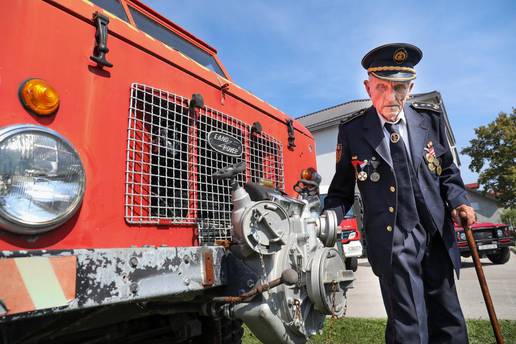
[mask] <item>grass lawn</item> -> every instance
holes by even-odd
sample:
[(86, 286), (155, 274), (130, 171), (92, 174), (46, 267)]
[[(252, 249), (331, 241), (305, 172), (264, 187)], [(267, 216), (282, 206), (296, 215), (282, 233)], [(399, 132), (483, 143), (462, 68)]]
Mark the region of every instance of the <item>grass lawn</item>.
[[(325, 323), (325, 327), (323, 335), (319, 335), (312, 338), (314, 344), (332, 343), (345, 344), (380, 344), (384, 343), (384, 332), (386, 323), (386, 319), (345, 318), (332, 321), (334, 322), (330, 327), (330, 318)], [(488, 344), (495, 343), (495, 341), (490, 322), (485, 320), (468, 320), (467, 322), (470, 344)], [(500, 320), (502, 331), (506, 344), (516, 343), (516, 321), (504, 320)], [(246, 327), (243, 342), (245, 344), (257, 344), (261, 343)], [(332, 326), (332, 329), (329, 336), (327, 329)]]

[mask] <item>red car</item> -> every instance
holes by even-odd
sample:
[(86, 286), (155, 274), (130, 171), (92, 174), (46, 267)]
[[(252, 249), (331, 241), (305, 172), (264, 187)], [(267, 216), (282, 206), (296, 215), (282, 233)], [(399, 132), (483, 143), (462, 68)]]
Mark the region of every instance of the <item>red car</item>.
[(341, 229), (339, 236), (340, 241), (338, 243), (339, 248), (342, 253), (345, 260), (346, 269), (356, 271), (358, 266), (358, 258), (362, 256), (363, 252), (363, 248), (361, 242), (361, 234), (358, 225), (357, 219), (352, 208), (351, 208), (339, 225)]
[[(510, 232), (508, 225), (491, 223), (477, 223), (472, 226), (472, 228), (480, 257), (486, 257), (495, 264), (505, 264), (510, 258), (510, 253), (509, 246), (514, 246), (515, 244)], [(463, 228), (456, 225), (455, 228), (457, 241), (460, 252), (463, 257), (469, 257), (471, 253), (466, 239), (466, 235)]]

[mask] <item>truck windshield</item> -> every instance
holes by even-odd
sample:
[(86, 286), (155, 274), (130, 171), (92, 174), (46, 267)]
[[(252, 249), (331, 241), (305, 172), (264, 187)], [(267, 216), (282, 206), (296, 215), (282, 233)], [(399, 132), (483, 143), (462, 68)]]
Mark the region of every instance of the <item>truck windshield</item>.
[(138, 28), (153, 37), (186, 55), (200, 64), (222, 76), (226, 77), (214, 58), (210, 55), (165, 27), (146, 16), (142, 13), (131, 7), (129, 7), (132, 16)]
[(128, 22), (128, 19), (123, 7), (119, 0), (91, 0), (91, 2), (104, 9), (121, 19), (127, 22)]

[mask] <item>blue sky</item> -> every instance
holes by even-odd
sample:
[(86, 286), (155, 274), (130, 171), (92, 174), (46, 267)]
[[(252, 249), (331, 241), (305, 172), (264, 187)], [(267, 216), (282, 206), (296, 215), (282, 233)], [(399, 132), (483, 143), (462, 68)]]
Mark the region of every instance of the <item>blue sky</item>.
[[(492, 122), (500, 111), (511, 112), (516, 105), (516, 1), (384, 1), (263, 1), (222, 0), (218, 1), (143, 0), (151, 7), (213, 46), (235, 82), (292, 116), (296, 117), (348, 101), (367, 97), (362, 84), (366, 74), (360, 64), (363, 55), (376, 46), (391, 42), (410, 42), (421, 48), (425, 56), (417, 67), (418, 75), (413, 92), (417, 93), (438, 90), (442, 95), (460, 151), (474, 136), (474, 128)], [(469, 158), (461, 155), (464, 182), (474, 182), (477, 176), (468, 170)]]

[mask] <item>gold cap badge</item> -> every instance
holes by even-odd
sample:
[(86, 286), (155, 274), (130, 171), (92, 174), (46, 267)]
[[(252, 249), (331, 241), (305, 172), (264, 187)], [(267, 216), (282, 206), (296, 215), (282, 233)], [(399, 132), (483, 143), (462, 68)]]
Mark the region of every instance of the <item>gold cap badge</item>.
[(402, 63), (407, 59), (408, 55), (407, 51), (403, 48), (399, 48), (394, 52), (393, 57), (394, 62), (398, 63), (396, 64), (400, 64)]

